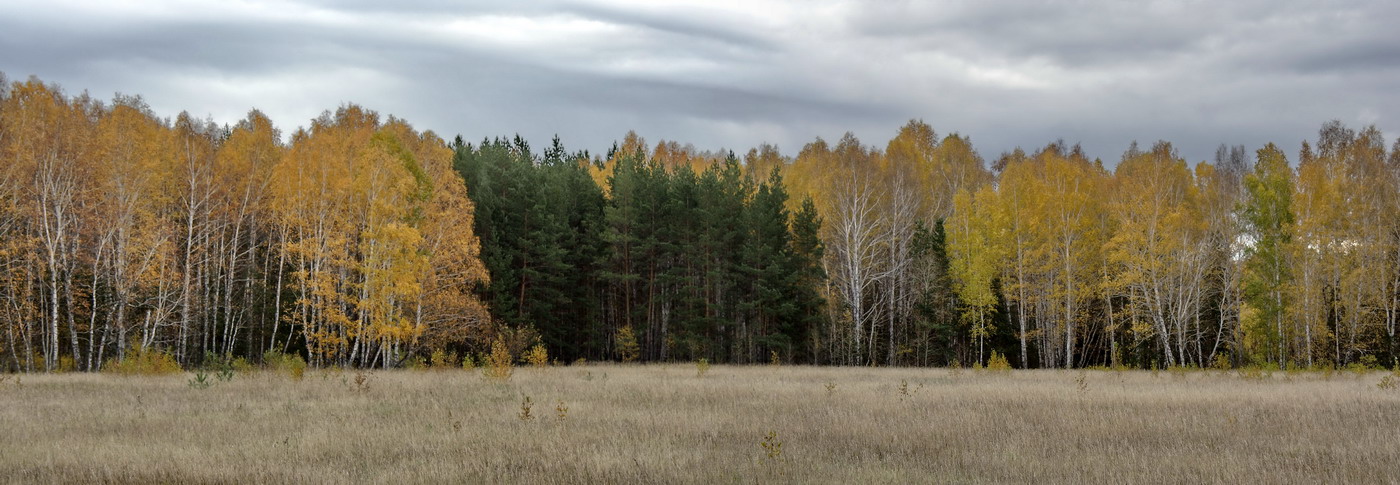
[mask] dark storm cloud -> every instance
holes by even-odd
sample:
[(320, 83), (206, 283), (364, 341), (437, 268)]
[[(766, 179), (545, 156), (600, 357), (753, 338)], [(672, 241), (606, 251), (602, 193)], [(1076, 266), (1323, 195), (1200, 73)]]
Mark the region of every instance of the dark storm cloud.
[(1131, 141), (1171, 140), (1189, 160), (1209, 159), (1221, 142), (1257, 147), (1270, 140), (1292, 149), (1333, 117), (1354, 126), (1374, 123), (1392, 138), (1400, 127), (1400, 97), (1394, 88), (1400, 74), (1400, 37), (1392, 25), (1400, 10), (1393, 2), (1193, 1), (954, 2), (706, 1), (675, 3), (592, 1), (523, 2), (422, 0), (413, 2), (333, 1), (204, 3), (176, 0), (136, 3), (21, 0), (0, 5), (0, 69), (13, 78), (33, 75), (102, 97), (114, 92), (143, 94), (157, 111), (169, 115), (184, 109), (228, 123), (259, 107), (289, 132), (324, 110), (350, 101), (409, 120), (421, 128), (472, 139), (518, 132), (539, 144), (557, 132), (570, 147), (601, 150), (632, 128), (652, 141), (666, 139), (740, 151), (767, 141), (792, 154), (817, 136), (832, 140), (849, 130), (878, 147), (911, 117), (925, 119), (941, 133), (961, 132), (988, 158), (1019, 145), (1031, 149), (1063, 137), (1112, 164)]

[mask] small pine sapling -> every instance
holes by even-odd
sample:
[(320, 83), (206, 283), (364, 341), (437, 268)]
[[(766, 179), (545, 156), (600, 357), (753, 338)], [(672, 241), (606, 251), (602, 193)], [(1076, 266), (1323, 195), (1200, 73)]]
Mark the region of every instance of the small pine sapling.
[(533, 400), (528, 396), (524, 396), (520, 406), (520, 410), (517, 415), (518, 419), (524, 422), (528, 422), (534, 419), (535, 416), (532, 414)]

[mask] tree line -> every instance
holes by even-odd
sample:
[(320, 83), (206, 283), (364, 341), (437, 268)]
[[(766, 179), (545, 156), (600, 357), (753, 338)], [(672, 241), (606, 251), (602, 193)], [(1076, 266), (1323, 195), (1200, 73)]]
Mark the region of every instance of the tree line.
[(327, 112), (285, 138), (258, 110), (230, 127), (189, 116), (158, 118), (139, 97), (119, 96), (107, 103), (36, 80), (0, 80), (0, 364), (10, 371), (97, 370), (134, 352), (165, 352), (185, 367), (236, 356), (256, 360), (268, 352), (297, 354), (320, 366), (402, 367), (431, 355), (480, 353), (497, 341), (516, 351), (539, 341), (557, 359), (805, 363), (845, 365), (983, 365), (997, 352), (1019, 367), (1272, 365), (1286, 368), (1395, 362), (1400, 311), (1400, 144), (1387, 150), (1379, 130), (1328, 123), (1290, 159), (1278, 145), (1221, 147), (1212, 163), (1188, 164), (1168, 142), (1129, 147), (1110, 167), (1061, 141), (984, 160), (965, 135), (940, 135), (919, 119), (906, 123), (884, 147), (868, 146), (849, 133), (832, 145), (818, 138), (790, 157), (768, 144), (744, 152), (705, 152), (668, 140), (653, 145), (631, 132), (604, 154), (566, 150), (558, 138), (540, 152), (519, 136), (449, 141), (352, 104)]

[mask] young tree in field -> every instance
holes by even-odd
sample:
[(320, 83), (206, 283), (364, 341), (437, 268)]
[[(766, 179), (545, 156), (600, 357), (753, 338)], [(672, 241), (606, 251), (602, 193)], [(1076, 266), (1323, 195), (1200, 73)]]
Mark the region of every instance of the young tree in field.
[(1271, 143), (1258, 151), (1255, 169), (1245, 177), (1246, 200), (1242, 212), (1249, 241), (1245, 254), (1244, 292), (1250, 320), (1244, 323), (1247, 345), (1255, 354), (1255, 359), (1285, 364), (1288, 358), (1284, 338), (1284, 325), (1289, 302), (1285, 295), (1293, 277), (1286, 260), (1294, 232), (1294, 216), (1292, 211), (1293, 173), (1283, 152)]

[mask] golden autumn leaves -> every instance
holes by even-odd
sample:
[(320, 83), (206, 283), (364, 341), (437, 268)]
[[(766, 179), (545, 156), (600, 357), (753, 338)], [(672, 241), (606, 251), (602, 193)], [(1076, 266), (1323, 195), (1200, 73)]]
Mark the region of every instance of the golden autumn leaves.
[(309, 290), (296, 303), (296, 317), (306, 330), (313, 355), (366, 362), (391, 359), (421, 338), (436, 344), (462, 340), (471, 327), (487, 322), (484, 306), (470, 293), (474, 285), (488, 281), (486, 271), (478, 259), (479, 244), (472, 232), (472, 207), (460, 178), (451, 171), (451, 150), (433, 134), (416, 134), (406, 123), (395, 119), (381, 125), (374, 114), (352, 106), (316, 120), (309, 131), (294, 134), (289, 159), (300, 162), (279, 165), (278, 178), (286, 182), (272, 191), (280, 195), (279, 220), (289, 227), (289, 256), (297, 268), (296, 274)]
[(0, 317), (21, 368), (97, 370), (107, 358), (119, 357), (133, 347), (169, 350), (184, 364), (196, 363), (204, 354), (285, 349), (303, 341), (314, 359), (325, 364), (392, 365), (417, 347), (458, 342), (489, 317), (472, 290), (488, 279), (472, 229), (473, 209), (462, 180), (451, 168), (452, 151), (441, 138), (352, 105), (323, 115), (285, 141), (264, 115), (255, 110), (233, 127), (219, 127), (182, 114), (174, 121), (155, 117), (138, 98), (120, 97), (109, 105), (32, 80), (8, 86), (0, 110), (0, 260), (0, 297), (7, 303)]
[[(1305, 145), (1296, 172), (1273, 144), (1260, 151), (1251, 170), (1242, 148), (1225, 163), (1188, 165), (1163, 141), (1145, 152), (1131, 147), (1113, 170), (1062, 143), (1002, 155), (989, 170), (967, 137), (939, 136), (923, 121), (910, 121), (881, 151), (847, 135), (831, 146), (818, 138), (789, 159), (768, 144), (748, 151), (743, 164), (666, 141), (651, 149), (630, 132), (609, 160), (574, 158), (586, 189), (607, 200), (592, 215), (626, 230), (630, 180), (618, 181), (619, 161), (626, 157), (676, 174), (726, 163), (735, 187), (753, 187), (775, 171), (795, 195), (772, 205), (810, 214), (808, 250), (823, 266), (800, 281), (827, 302), (803, 323), (814, 361), (845, 364), (928, 365), (985, 359), (986, 350), (1020, 349), (1017, 365), (1049, 367), (1123, 363), (1206, 366), (1224, 357), (1234, 363), (1343, 364), (1396, 352), (1395, 328), (1400, 320), (1399, 163), (1374, 128), (1357, 132), (1326, 124), (1314, 149)], [(217, 354), (305, 351), (317, 365), (395, 366), (412, 354), (447, 347), (487, 333), (490, 317), (476, 290), (489, 280), (476, 234), (475, 208), (445, 140), (353, 105), (326, 113), (285, 140), (268, 118), (255, 110), (235, 125), (222, 127), (182, 114), (173, 120), (157, 118), (138, 98), (120, 97), (108, 105), (31, 80), (0, 90), (0, 328), (7, 358), (17, 369), (95, 369), (135, 348), (168, 351), (185, 366)], [(716, 191), (716, 207), (741, 207), (763, 190)], [(554, 274), (596, 260), (555, 256)], [(580, 294), (571, 293), (539, 308), (582, 305)], [(663, 348), (655, 328), (639, 329), (639, 337)], [(485, 205), (516, 195), (482, 191)], [(636, 203), (640, 209), (669, 202), (661, 197)], [(521, 224), (506, 218), (482, 226)], [(706, 324), (726, 324), (711, 311)], [(510, 322), (527, 328), (537, 317)]]

